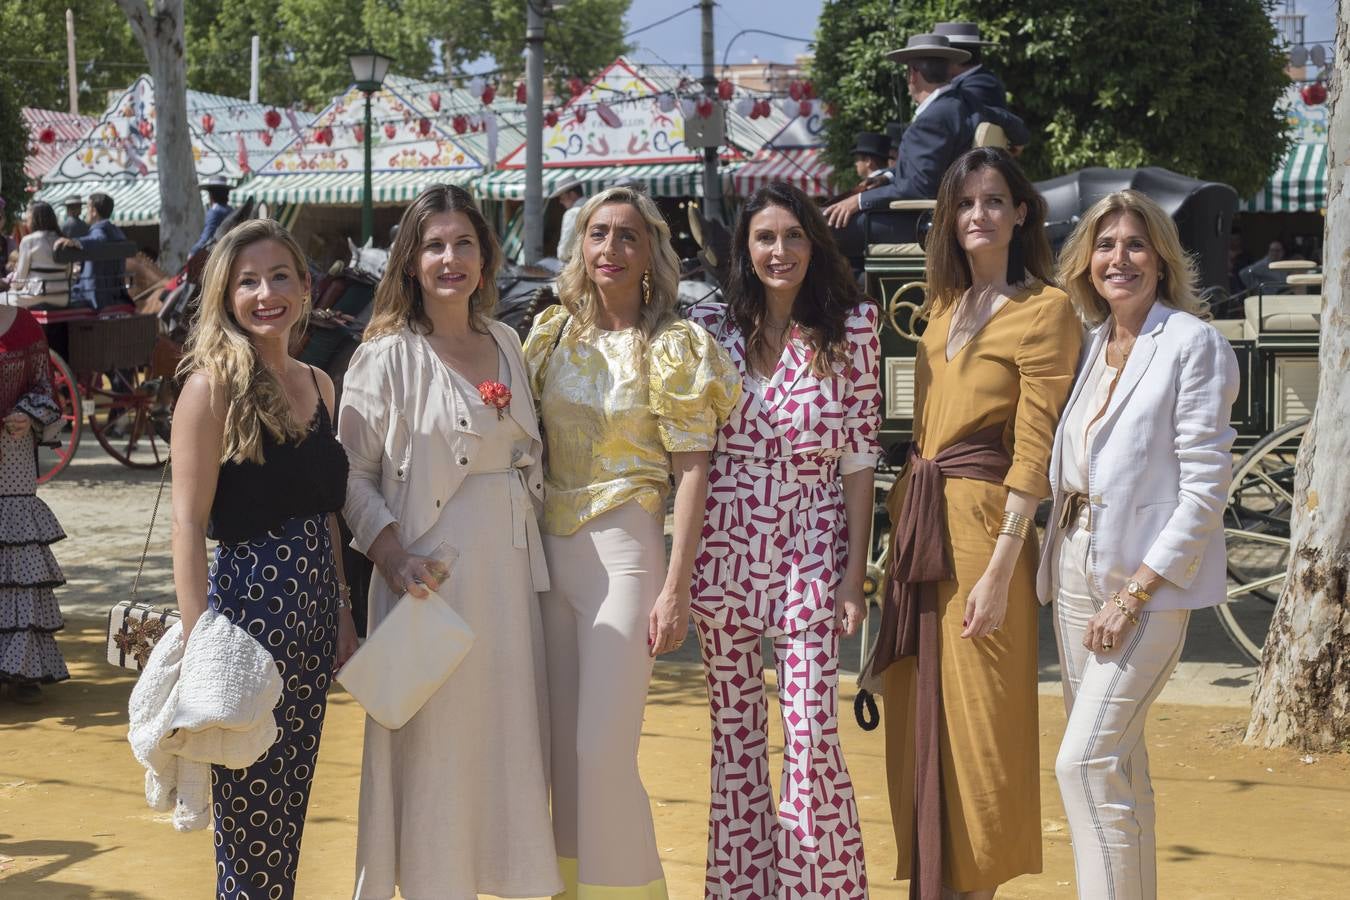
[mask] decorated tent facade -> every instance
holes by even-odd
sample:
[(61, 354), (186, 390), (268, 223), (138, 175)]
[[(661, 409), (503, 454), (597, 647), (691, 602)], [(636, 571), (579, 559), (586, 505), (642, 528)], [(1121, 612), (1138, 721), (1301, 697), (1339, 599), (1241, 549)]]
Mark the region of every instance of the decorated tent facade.
[(23, 107), (22, 117), (28, 136), (28, 144), (24, 167), (25, 174), (29, 180), (30, 192), (40, 188), (43, 177), (60, 162), (61, 158), (82, 140), (98, 120), (91, 117), (51, 110)]
[(725, 178), (732, 192), (744, 198), (773, 181), (782, 181), (794, 185), (813, 197), (826, 197), (832, 194), (829, 182), (833, 169), (822, 157), (826, 114), (822, 106), (816, 106), (809, 116), (796, 116), (760, 149), (753, 158)]
[(1315, 105), (1305, 102), (1297, 85), (1290, 87), (1282, 101), (1295, 139), (1285, 157), (1262, 190), (1241, 204), (1240, 209), (1247, 212), (1322, 212), (1326, 206), (1327, 178), (1327, 133), (1330, 111), (1325, 101)]
[[(543, 138), (545, 196), (570, 182), (579, 182), (588, 194), (618, 183), (639, 183), (655, 197), (702, 196), (703, 152), (684, 143), (688, 118), (699, 115), (693, 95), (699, 86), (691, 77), (670, 66), (621, 56), (556, 112), (556, 123), (545, 126)], [(790, 121), (782, 110), (774, 107), (764, 119), (752, 119), (729, 105), (726, 109), (726, 138), (720, 154), (724, 169), (742, 164)], [(495, 169), (473, 183), (480, 197), (492, 200), (522, 200), (525, 193), (525, 148), (522, 140)]]
[[(465, 121), (463, 135), (455, 134), (457, 108), (468, 103), (451, 88), (442, 88), (443, 93), (413, 80), (390, 75), (382, 89), (372, 95), (372, 201), (377, 205), (407, 205), (426, 185), (438, 182), (463, 183), (482, 172), (484, 155), (490, 152), (493, 142), (487, 132), (496, 129), (495, 116), (485, 115), (471, 126), (485, 136), (482, 141), (467, 139), (472, 127)], [(364, 94), (353, 86), (327, 106), (268, 161), (250, 180), (235, 189), (234, 197), (249, 196), (272, 205), (360, 206), (364, 197)], [(442, 97), (453, 100), (456, 105), (447, 105)]]
[[(38, 198), (59, 206), (68, 195), (85, 197), (94, 192), (106, 193), (114, 199), (114, 220), (123, 225), (150, 225), (158, 223), (160, 203), (157, 161), (157, 121), (151, 77), (143, 74), (125, 91), (116, 97), (94, 124), (45, 174)], [(275, 154), (273, 130), (268, 124), (267, 107), (231, 97), (188, 90), (187, 95), (188, 122), (192, 152), (199, 179), (219, 175), (235, 183)], [(304, 115), (289, 110), (281, 119), (281, 128), (299, 131), (304, 125)]]

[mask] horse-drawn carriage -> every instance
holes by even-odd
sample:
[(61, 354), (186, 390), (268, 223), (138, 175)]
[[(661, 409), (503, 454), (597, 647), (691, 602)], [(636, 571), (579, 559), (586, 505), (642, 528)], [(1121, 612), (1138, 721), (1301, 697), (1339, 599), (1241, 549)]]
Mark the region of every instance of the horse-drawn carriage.
[[(171, 398), (167, 377), (172, 374), (173, 354), (165, 355), (157, 316), (138, 313), (123, 275), (106, 275), (108, 292), (122, 295), (119, 301), (99, 309), (78, 305), (55, 308), (34, 307), (32, 313), (44, 330), (48, 343), (53, 385), (66, 422), (56, 445), (40, 450), (39, 482), (46, 482), (66, 468), (87, 429), (109, 455), (130, 468), (151, 468), (161, 465), (167, 457)], [(137, 250), (133, 243), (124, 241), (89, 245), (81, 249), (61, 248), (53, 254), (69, 295), (75, 269), (86, 261), (104, 261), (131, 258)]]
[[(1217, 608), (1221, 622), (1240, 652), (1257, 661), (1288, 564), (1294, 461), (1316, 398), (1321, 297), (1315, 290), (1321, 280), (1312, 263), (1295, 261), (1284, 265), (1296, 271), (1275, 288), (1314, 291), (1302, 294), (1274, 294), (1260, 289), (1231, 298), (1226, 290), (1228, 238), (1238, 197), (1229, 186), (1198, 181), (1157, 168), (1140, 169), (1088, 169), (1036, 185), (1048, 202), (1048, 234), (1057, 250), (1088, 206), (1112, 191), (1134, 187), (1161, 204), (1177, 223), (1185, 248), (1194, 256), (1216, 326), (1231, 343), (1241, 368), (1241, 389), (1231, 418), (1238, 435), (1235, 451), (1244, 454), (1236, 463), (1224, 522), (1228, 547), (1229, 602)], [(881, 303), (883, 411), (882, 438), (889, 460), (900, 460), (913, 431), (914, 355), (923, 330), (924, 250), (920, 244), (871, 244), (865, 265), (869, 294)], [(890, 536), (883, 498), (895, 481), (895, 469), (884, 463), (876, 483), (878, 495), (868, 579), (869, 594), (875, 598), (881, 586)], [(892, 207), (921, 216), (932, 207), (931, 201), (900, 201)]]

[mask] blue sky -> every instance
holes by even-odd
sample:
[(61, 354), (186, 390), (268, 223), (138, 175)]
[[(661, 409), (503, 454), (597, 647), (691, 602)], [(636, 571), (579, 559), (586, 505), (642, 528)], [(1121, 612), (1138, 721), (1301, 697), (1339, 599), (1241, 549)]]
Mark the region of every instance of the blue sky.
[[(729, 63), (750, 62), (756, 55), (761, 61), (790, 62), (808, 47), (805, 43), (757, 34), (735, 35), (744, 29), (763, 29), (798, 38), (812, 39), (824, 0), (720, 0), (714, 11), (714, 27), (717, 64), (722, 63), (728, 42), (732, 42)], [(659, 55), (670, 63), (696, 70), (701, 64), (701, 17), (695, 0), (633, 0), (625, 23), (629, 31), (659, 20), (683, 9), (689, 10), (669, 22), (634, 36), (630, 41)]]
[[(808, 39), (813, 37), (824, 0), (719, 0), (714, 15), (718, 65), (722, 62), (728, 42), (742, 29), (757, 28)], [(625, 25), (630, 31), (661, 19), (683, 9), (689, 10), (669, 22), (631, 38), (637, 45), (653, 51), (670, 62), (696, 70), (701, 63), (701, 19), (695, 0), (633, 0)], [(759, 34), (746, 34), (734, 39), (729, 62), (748, 62), (756, 55), (761, 61), (790, 62), (807, 47), (802, 43)], [(1305, 36), (1309, 41), (1320, 41), (1329, 45), (1334, 41), (1337, 0), (1296, 0), (1297, 11), (1306, 15)]]

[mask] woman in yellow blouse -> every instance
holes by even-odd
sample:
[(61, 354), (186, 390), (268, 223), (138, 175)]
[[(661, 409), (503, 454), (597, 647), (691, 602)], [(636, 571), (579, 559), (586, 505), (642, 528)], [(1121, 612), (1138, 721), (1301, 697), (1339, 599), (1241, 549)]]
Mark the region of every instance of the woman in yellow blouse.
[(1049, 495), (1048, 471), (1053, 435), (1071, 386), (1083, 330), (1064, 292), (1051, 285), (1051, 251), (1044, 235), (1045, 203), (1006, 152), (979, 148), (957, 159), (941, 181), (927, 255), (928, 321), (916, 359), (914, 443), (904, 472), (888, 503), (894, 527), (889, 582), (872, 673), (883, 673), (888, 717), (886, 756), (898, 856), (897, 878), (912, 878), (911, 897), (992, 898), (999, 885), (1020, 874), (1041, 871), (1037, 698), (1037, 547), (1031, 518), (1040, 499)]
[[(739, 393), (740, 377), (727, 355), (703, 329), (674, 315), (679, 267), (664, 218), (649, 197), (627, 188), (610, 188), (589, 200), (579, 214), (574, 252), (558, 281), (562, 304), (541, 314), (524, 346), (545, 437), (544, 544), (553, 586), (542, 598), (551, 717), (554, 834), (569, 898), (603, 895), (608, 900), (665, 900), (667, 893), (656, 845), (649, 801), (638, 773), (637, 750), (653, 658), (681, 646), (687, 633), (692, 566), (702, 524), (711, 448)], [(671, 475), (675, 481), (674, 530), (669, 565), (665, 558), (663, 520)]]

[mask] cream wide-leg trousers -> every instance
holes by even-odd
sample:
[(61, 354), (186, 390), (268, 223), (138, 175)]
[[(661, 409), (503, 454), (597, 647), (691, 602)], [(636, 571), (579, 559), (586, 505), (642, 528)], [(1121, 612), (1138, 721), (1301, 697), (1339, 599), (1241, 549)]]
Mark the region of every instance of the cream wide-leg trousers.
[(662, 523), (633, 501), (596, 517), (570, 536), (543, 536), (552, 589), (541, 595), (551, 713), (551, 761), (554, 834), (567, 900), (666, 900), (667, 892), (656, 844), (650, 802), (639, 775), (637, 753), (652, 665), (648, 645), (649, 617), (665, 578), (666, 560)]
[(1068, 722), (1055, 767), (1074, 849), (1078, 895), (1085, 900), (1152, 900), (1157, 897), (1155, 809), (1143, 732), (1148, 711), (1176, 665), (1184, 644), (1190, 610), (1164, 610), (1141, 613), (1139, 625), (1127, 631), (1111, 651), (1099, 654), (1085, 649), (1082, 642), (1088, 622), (1103, 604), (1092, 597), (1087, 578), (1090, 536), (1086, 511), (1062, 535), (1057, 564), (1059, 583), (1054, 605), (1054, 620)]

